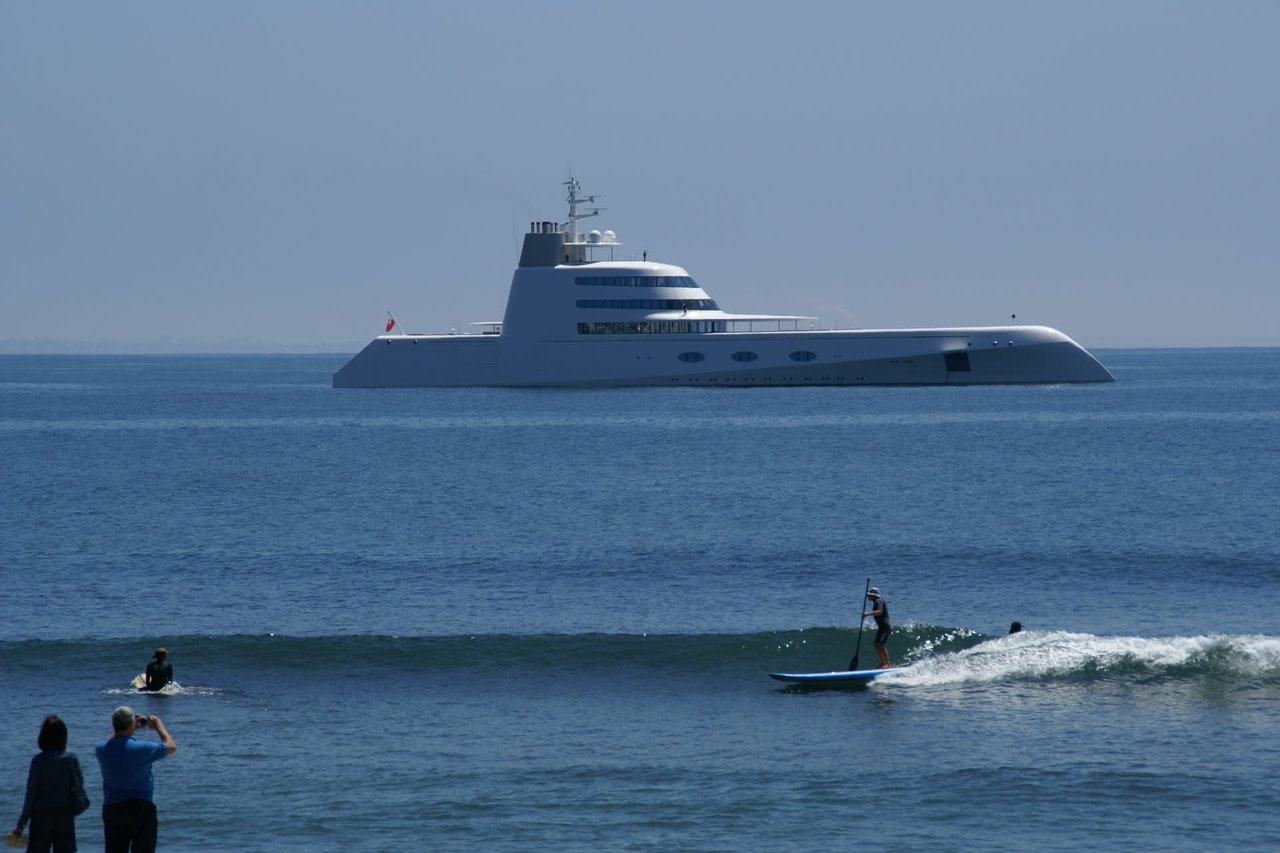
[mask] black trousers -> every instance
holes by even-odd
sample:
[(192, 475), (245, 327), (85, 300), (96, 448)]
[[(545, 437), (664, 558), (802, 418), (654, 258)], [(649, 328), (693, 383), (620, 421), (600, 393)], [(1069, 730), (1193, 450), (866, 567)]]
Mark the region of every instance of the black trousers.
[(157, 842), (158, 824), (156, 808), (152, 801), (135, 798), (102, 807), (105, 843), (105, 853), (155, 853)]
[(32, 815), (28, 839), (28, 853), (73, 853), (76, 849), (75, 817), (70, 808), (57, 808), (46, 810), (37, 810)]

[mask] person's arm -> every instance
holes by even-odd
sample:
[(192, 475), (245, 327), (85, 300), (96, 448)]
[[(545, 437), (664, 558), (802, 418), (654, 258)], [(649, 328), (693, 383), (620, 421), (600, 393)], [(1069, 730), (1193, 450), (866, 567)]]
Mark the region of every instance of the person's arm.
[(172, 755), (176, 750), (176, 743), (168, 732), (161, 719), (155, 715), (150, 715), (148, 722), (149, 726), (154, 729), (167, 749), (167, 754)]
[(84, 784), (82, 769), (78, 757), (73, 755), (72, 758), (72, 770), (74, 781), (81, 791), (86, 791)]
[(25, 827), (31, 818), (34, 804), (35, 796), (38, 787), (37, 778), (37, 761), (33, 757), (29, 770), (22, 811), (18, 822), (13, 831), (14, 836), (21, 836)]
[(883, 604), (877, 604), (876, 608), (871, 611), (867, 611), (862, 614), (863, 618), (869, 617), (873, 617), (879, 615), (883, 612)]

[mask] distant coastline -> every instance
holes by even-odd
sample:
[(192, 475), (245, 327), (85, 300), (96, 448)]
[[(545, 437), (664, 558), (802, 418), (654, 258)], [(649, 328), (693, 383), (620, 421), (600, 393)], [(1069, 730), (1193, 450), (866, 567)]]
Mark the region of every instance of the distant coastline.
[(90, 342), (48, 338), (32, 339), (0, 339), (0, 354), (9, 355), (254, 355), (275, 354), (290, 355), (313, 354), (351, 354), (357, 352), (367, 341), (362, 340), (303, 343), (245, 339), (185, 342), (172, 339), (163, 339), (152, 341), (108, 341)]

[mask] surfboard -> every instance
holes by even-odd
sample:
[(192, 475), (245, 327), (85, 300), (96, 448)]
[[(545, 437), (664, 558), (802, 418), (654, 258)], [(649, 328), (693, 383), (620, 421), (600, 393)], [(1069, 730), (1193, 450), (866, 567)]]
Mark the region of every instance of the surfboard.
[(133, 678), (131, 684), (136, 689), (144, 689), (146, 686), (146, 681), (145, 672), (142, 672)]
[(837, 671), (821, 673), (769, 673), (770, 677), (776, 680), (794, 683), (854, 683), (865, 682), (887, 673), (902, 670), (906, 667), (892, 667), (877, 669), (846, 671)]

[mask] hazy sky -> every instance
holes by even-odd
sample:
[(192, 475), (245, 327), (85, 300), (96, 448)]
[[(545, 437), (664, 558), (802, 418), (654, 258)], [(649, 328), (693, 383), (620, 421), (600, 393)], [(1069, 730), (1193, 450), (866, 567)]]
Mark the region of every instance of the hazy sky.
[(642, 2), (400, 2), (44, 3), (0, 1), (0, 350), (356, 350), (381, 330), (388, 307), (412, 330), (433, 331), (501, 317), (521, 235), (531, 220), (565, 218), (562, 181), (571, 170), (608, 211), (590, 225), (615, 230), (629, 254), (682, 265), (727, 311), (817, 314), (825, 326), (895, 327), (1029, 322), (1057, 327), (1087, 346), (1280, 345), (1280, 2)]

